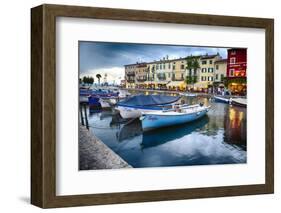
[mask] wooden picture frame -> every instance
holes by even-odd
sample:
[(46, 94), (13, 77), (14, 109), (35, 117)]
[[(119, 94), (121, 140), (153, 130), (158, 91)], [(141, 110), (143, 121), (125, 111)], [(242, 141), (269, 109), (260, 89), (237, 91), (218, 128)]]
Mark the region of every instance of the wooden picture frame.
[[(55, 5), (42, 5), (31, 9), (31, 126), (31, 204), (44, 208), (107, 204), (140, 202), (172, 200), (196, 198), (261, 194), (273, 193), (274, 189), (274, 19), (239, 17), (208, 15), (132, 10)], [(169, 23), (202, 25), (240, 27), (255, 28), (265, 29), (266, 39), (266, 59), (266, 126), (266, 135), (265, 139), (266, 143), (266, 169), (265, 184), (253, 185), (228, 186), (186, 189), (177, 189), (153, 191), (144, 191), (80, 195), (56, 196), (56, 66), (56, 17), (88, 18), (118, 20)]]

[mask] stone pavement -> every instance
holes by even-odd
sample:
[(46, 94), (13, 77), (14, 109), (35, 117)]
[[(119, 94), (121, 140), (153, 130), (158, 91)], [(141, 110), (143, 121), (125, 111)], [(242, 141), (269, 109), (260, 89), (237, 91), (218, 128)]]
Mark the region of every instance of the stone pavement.
[(105, 169), (133, 168), (130, 165), (114, 152), (107, 146), (101, 141), (90, 133), (85, 127), (81, 126), (79, 128), (79, 169), (82, 170)]

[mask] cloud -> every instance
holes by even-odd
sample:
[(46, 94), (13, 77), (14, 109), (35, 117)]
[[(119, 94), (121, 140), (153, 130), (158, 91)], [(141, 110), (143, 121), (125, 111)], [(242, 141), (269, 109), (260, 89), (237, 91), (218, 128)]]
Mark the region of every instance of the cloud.
[[(226, 56), (227, 48), (200, 47), (188, 46), (165, 45), (151, 44), (141, 44), (123, 43), (101, 42), (85, 42), (83, 41), (79, 43), (79, 70), (81, 76), (88, 75), (94, 75), (94, 76), (98, 73), (107, 73), (108, 77), (108, 81), (120, 82), (120, 76), (122, 80), (124, 77), (124, 65), (139, 62), (150, 62), (156, 60), (162, 59), (164, 57), (169, 56), (169, 59), (184, 57), (191, 55), (213, 54), (220, 53), (221, 56), (225, 58)], [(116, 78), (112, 81), (111, 78)], [(116, 76), (117, 72), (119, 74)]]

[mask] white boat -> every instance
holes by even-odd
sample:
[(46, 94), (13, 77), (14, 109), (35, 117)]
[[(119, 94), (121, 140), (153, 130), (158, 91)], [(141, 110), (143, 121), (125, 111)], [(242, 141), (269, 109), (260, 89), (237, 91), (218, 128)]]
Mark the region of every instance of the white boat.
[(144, 112), (140, 118), (142, 125), (143, 131), (146, 131), (155, 129), (163, 127), (172, 126), (194, 121), (199, 119), (206, 115), (206, 114), (209, 110), (210, 106), (205, 106), (197, 104), (196, 105), (192, 105), (184, 108), (180, 107), (174, 109), (166, 110), (161, 110), (153, 112)]
[(126, 90), (119, 90), (119, 98), (122, 99), (129, 97), (131, 94)]
[(191, 93), (179, 93), (180, 95), (188, 97), (197, 97), (197, 94)]
[(99, 103), (100, 103), (102, 108), (110, 108), (111, 107), (109, 101), (109, 99), (105, 99), (101, 98), (99, 99)]
[(172, 96), (156, 95), (136, 95), (124, 101), (119, 102), (115, 108), (115, 109), (119, 111), (122, 118), (126, 119), (133, 118), (137, 118), (141, 116), (143, 112), (150, 112), (157, 111), (168, 108), (171, 108), (173, 104), (174, 104), (181, 98), (179, 97)]
[(122, 118), (127, 119), (132, 118), (136, 118), (141, 117), (142, 113), (146, 112), (150, 112), (157, 111), (161, 110), (163, 108), (157, 107), (142, 107), (138, 106), (132, 107), (121, 106), (117, 106), (115, 109), (119, 111)]
[(237, 106), (243, 107), (247, 107), (247, 99), (245, 98), (231, 98), (230, 101), (231, 104)]

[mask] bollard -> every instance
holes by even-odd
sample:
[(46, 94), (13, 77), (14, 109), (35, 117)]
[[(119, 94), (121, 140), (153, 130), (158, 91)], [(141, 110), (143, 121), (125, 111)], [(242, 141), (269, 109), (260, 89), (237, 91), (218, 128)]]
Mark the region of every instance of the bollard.
[(80, 112), (81, 122), (82, 126), (84, 126), (84, 121), (82, 109), (82, 105), (80, 104), (79, 108)]
[(84, 104), (84, 112), (85, 118), (86, 128), (89, 130), (88, 120), (87, 115), (86, 104)]

